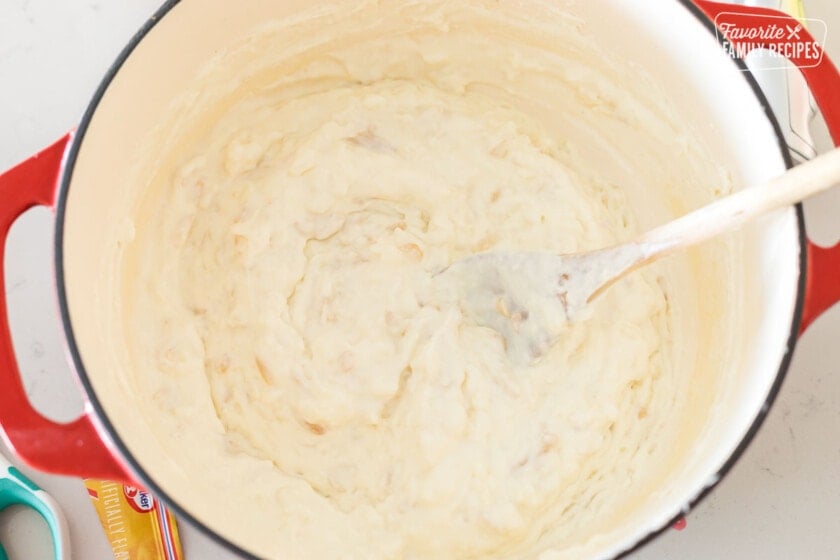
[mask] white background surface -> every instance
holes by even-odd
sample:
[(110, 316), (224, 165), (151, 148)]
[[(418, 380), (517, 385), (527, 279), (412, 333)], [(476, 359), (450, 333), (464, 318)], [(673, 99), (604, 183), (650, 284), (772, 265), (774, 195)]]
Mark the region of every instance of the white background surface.
[[(633, 556), (632, 560), (787, 559), (834, 560), (840, 558), (840, 338), (840, 309), (836, 309), (817, 322), (801, 340), (781, 394), (762, 430), (740, 462), (707, 500), (690, 515), (685, 532), (671, 531)], [(0, 0), (0, 170), (8, 168), (50, 143), (77, 124), (102, 75), (124, 45), (157, 6), (160, 0), (109, 1), (105, 0)], [(16, 346), (27, 389), (38, 407), (52, 417), (68, 420), (80, 410), (81, 400), (64, 356), (52, 285), (52, 215), (42, 210), (30, 213), (14, 226), (7, 257), (7, 293)], [(23, 469), (61, 503), (69, 520), (74, 559), (107, 560), (112, 555), (82, 484), (78, 480), (44, 475)], [(12, 508), (0, 515), (0, 538), (14, 560), (37, 560), (52, 558), (47, 529), (35, 513)], [(840, 193), (833, 192), (805, 205), (809, 228), (821, 244), (834, 243), (840, 234)], [(840, 62), (840, 0), (806, 0), (808, 15), (828, 20), (828, 52)], [(185, 523), (180, 524), (187, 560), (232, 560), (237, 557), (219, 548)], [(829, 146), (823, 133), (820, 145)]]

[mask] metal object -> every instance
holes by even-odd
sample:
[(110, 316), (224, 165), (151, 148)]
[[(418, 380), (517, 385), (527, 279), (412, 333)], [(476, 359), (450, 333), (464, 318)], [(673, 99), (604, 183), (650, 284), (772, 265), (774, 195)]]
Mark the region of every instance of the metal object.
[[(794, 161), (798, 163), (809, 160), (817, 155), (816, 145), (809, 126), (817, 114), (816, 105), (804, 77), (797, 69), (789, 65), (779, 67), (778, 62), (758, 56), (754, 53), (746, 58), (746, 63), (767, 97), (777, 118)], [(733, 0), (731, 4), (769, 8), (785, 12), (807, 25), (805, 21), (805, 9), (802, 0)]]

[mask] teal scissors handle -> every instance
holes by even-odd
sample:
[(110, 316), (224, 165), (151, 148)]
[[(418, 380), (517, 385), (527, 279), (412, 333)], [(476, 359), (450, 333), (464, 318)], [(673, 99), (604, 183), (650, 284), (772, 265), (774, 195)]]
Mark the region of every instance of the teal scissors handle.
[[(49, 495), (21, 473), (17, 468), (12, 465), (0, 454), (0, 511), (12, 505), (23, 505), (31, 508), (40, 514), (47, 523), (53, 540), (54, 556), (55, 560), (70, 560), (70, 552), (69, 533), (64, 516), (56, 501)], [(0, 560), (9, 560), (6, 553), (0, 543)]]

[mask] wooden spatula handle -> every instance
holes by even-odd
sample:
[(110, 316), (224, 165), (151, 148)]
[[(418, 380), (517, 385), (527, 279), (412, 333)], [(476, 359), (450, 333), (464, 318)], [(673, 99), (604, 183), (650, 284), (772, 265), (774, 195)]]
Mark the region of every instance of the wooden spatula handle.
[(791, 205), (840, 184), (840, 147), (796, 167), (777, 177), (761, 184), (744, 189), (671, 221), (640, 236), (636, 242), (642, 250), (645, 260), (650, 260), (666, 253), (700, 243), (727, 231), (735, 230), (751, 219)]

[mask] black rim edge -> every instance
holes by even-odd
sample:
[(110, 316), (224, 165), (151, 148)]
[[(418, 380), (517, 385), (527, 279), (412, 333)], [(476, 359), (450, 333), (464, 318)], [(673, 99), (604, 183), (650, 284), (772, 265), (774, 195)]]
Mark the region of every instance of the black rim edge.
[[(804, 212), (801, 204), (796, 204), (795, 208), (799, 237), (800, 253), (796, 300), (790, 332), (785, 353), (781, 361), (774, 381), (764, 401), (752, 423), (743, 438), (721, 468), (712, 476), (713, 482), (700, 490), (698, 494), (685, 505), (682, 510), (663, 526), (649, 533), (630, 548), (613, 557), (613, 560), (620, 560), (637, 551), (661, 535), (702, 502), (719, 484), (741, 458), (760, 429), (780, 391), (789, 368), (798, 339), (804, 305), (807, 263), (807, 239), (805, 231)], [(752, 73), (741, 59), (732, 58), (732, 62), (736, 65), (756, 96), (776, 134), (780, 150), (785, 166), (789, 169), (793, 167), (793, 162), (782, 130), (769, 102)], [(690, 0), (678, 0), (723, 45), (724, 41), (711, 19), (697, 6)]]
[[(176, 515), (186, 520), (213, 541), (248, 560), (259, 560), (259, 558), (216, 533), (174, 501), (145, 471), (127, 447), (109, 419), (93, 388), (82, 361), (71, 322), (64, 279), (63, 248), (63, 233), (69, 189), (80, 147), (95, 112), (110, 85), (134, 50), (163, 17), (179, 4), (181, 0), (166, 0), (164, 4), (150, 17), (132, 38), (110, 67), (91, 100), (77, 128), (64, 162), (56, 209), (54, 262), (59, 309), (66, 337), (66, 344), (78, 377), (86, 393), (87, 398), (114, 445), (130, 468), (154, 495), (162, 499)], [(701, 490), (682, 510), (660, 528), (650, 532), (631, 547), (615, 556), (613, 560), (619, 560), (637, 551), (665, 532), (678, 520), (702, 502), (731, 470), (757, 434), (780, 390), (788, 370), (798, 338), (804, 302), (807, 260), (805, 226), (802, 205), (798, 203), (795, 207), (799, 232), (800, 250), (800, 266), (795, 307), (787, 348), (767, 397), (747, 432), (729, 458), (713, 477), (715, 481)], [(732, 59), (753, 91), (776, 134), (781, 154), (787, 169), (794, 166), (779, 123), (765, 95), (745, 63), (739, 59)], [(722, 43), (713, 22), (690, 0), (678, 0), (710, 32)]]
[(64, 162), (56, 209), (54, 260), (59, 308), (65, 334), (67, 347), (78, 377), (86, 393), (87, 398), (98, 417), (97, 421), (102, 424), (122, 459), (149, 491), (162, 500), (178, 517), (187, 521), (216, 543), (248, 560), (259, 560), (257, 557), (216, 533), (178, 504), (150, 477), (127, 447), (108, 417), (94, 390), (82, 361), (71, 322), (64, 278), (63, 239), (68, 193), (80, 147), (94, 115), (104, 95), (126, 61), (140, 43), (164, 17), (178, 4), (181, 0), (166, 0), (134, 35), (109, 68), (88, 105), (73, 138)]

